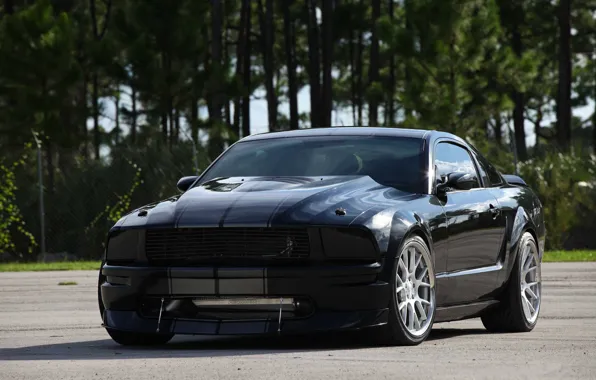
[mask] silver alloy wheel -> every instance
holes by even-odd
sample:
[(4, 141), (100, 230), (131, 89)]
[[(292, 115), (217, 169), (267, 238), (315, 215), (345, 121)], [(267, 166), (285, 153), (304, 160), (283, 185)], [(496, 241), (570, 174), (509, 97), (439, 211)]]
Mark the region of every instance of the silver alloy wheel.
[(522, 251), (520, 278), (520, 286), (524, 315), (528, 323), (533, 324), (536, 320), (538, 316), (541, 302), (541, 265), (540, 260), (536, 246), (530, 242), (527, 242)]
[(426, 252), (418, 248), (415, 243), (404, 248), (399, 256), (396, 277), (396, 285), (398, 313), (404, 326), (411, 335), (416, 336), (421, 336), (427, 331), (431, 324), (432, 318), (435, 311), (435, 287), (430, 255)]

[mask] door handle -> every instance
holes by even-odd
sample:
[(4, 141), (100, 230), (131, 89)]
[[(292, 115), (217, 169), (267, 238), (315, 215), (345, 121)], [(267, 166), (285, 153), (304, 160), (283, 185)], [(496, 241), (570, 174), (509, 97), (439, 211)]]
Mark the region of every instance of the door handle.
[(498, 208), (491, 204), (489, 204), (489, 208), (492, 215), (493, 215), (493, 219), (495, 219), (499, 216), (500, 212), (499, 208)]

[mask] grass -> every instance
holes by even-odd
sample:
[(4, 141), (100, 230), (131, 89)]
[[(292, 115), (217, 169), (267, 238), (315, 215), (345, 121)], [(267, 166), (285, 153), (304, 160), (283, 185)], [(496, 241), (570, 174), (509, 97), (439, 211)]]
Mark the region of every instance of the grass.
[(74, 281), (63, 281), (58, 283), (59, 286), (65, 286), (78, 285), (78, 283)]
[(575, 250), (573, 251), (548, 251), (544, 254), (543, 261), (546, 262), (579, 262), (596, 261), (596, 251), (584, 250)]
[[(72, 261), (66, 262), (40, 263), (36, 262), (28, 263), (0, 263), (0, 272), (44, 271), (58, 271), (81, 270), (98, 270), (100, 265), (100, 261)], [(596, 251), (584, 250), (575, 250), (573, 251), (547, 251), (544, 256), (543, 262), (579, 262), (596, 261)], [(73, 284), (65, 283), (60, 285), (77, 285)]]
[(35, 271), (58, 271), (81, 270), (99, 270), (100, 265), (100, 261), (67, 261), (63, 262), (41, 263), (42, 262), (19, 263), (0, 263), (0, 272), (12, 272)]

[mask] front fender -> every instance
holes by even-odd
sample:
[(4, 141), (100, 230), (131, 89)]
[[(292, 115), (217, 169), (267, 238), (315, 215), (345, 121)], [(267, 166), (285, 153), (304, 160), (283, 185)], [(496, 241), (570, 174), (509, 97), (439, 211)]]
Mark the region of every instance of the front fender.
[[(437, 258), (434, 249), (433, 239), (429, 224), (425, 219), (416, 212), (392, 209), (388, 209), (378, 213), (369, 220), (364, 226), (373, 232), (381, 253), (384, 258), (384, 262), (388, 265), (384, 265), (381, 273), (382, 279), (388, 280), (392, 274), (393, 265), (392, 264), (404, 241), (410, 235), (415, 233), (419, 235), (426, 241), (435, 265), (435, 271), (437, 271)], [(444, 259), (441, 256), (440, 260)]]

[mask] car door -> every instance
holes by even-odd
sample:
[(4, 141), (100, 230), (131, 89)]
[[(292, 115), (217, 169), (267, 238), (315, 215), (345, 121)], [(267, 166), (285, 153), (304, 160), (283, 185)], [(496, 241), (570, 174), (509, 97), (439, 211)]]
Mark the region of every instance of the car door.
[(453, 173), (464, 173), (472, 175), (477, 181), (468, 191), (455, 188), (448, 189), (442, 194), (437, 195), (442, 204), (447, 219), (448, 249), (447, 272), (441, 275), (450, 279), (450, 291), (446, 301), (450, 304), (465, 303), (490, 298), (490, 293), (494, 290), (499, 270), (497, 261), (502, 244), (505, 225), (497, 199), (488, 188), (484, 187), (484, 182), (478, 171), (477, 165), (467, 147), (451, 141), (440, 141), (435, 147), (434, 154), (435, 174), (439, 182)]

